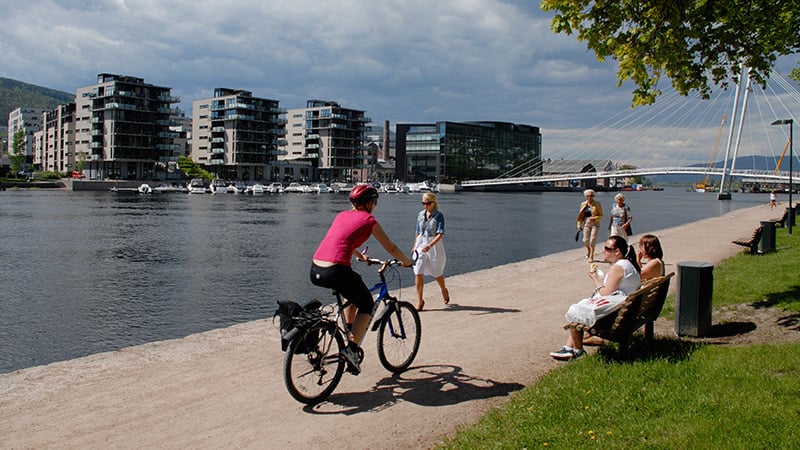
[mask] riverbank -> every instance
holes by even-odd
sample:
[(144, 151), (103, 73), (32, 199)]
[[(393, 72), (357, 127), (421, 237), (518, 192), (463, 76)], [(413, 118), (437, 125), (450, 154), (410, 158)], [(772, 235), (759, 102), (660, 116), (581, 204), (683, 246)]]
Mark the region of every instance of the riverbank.
[[(170, 341), (158, 342), (0, 375), (0, 446), (13, 448), (162, 447), (428, 448), (461, 426), (475, 421), (488, 409), (560, 364), (546, 354), (563, 343), (566, 333), (560, 328), (567, 305), (591, 291), (582, 248), (448, 278), (453, 307), (443, 309), (431, 285), (424, 314), (422, 348), (411, 370), (396, 378), (381, 368), (375, 353), (375, 336), (368, 336), (365, 345), (366, 357), (360, 377), (347, 375), (327, 403), (306, 410), (289, 397), (283, 386), (279, 335), (270, 320), (260, 320)], [(664, 246), (668, 272), (680, 261), (719, 261), (743, 250), (729, 241), (750, 232), (759, 222), (775, 215), (767, 206), (757, 206), (657, 232)], [(404, 299), (414, 298), (411, 289), (404, 290)]]

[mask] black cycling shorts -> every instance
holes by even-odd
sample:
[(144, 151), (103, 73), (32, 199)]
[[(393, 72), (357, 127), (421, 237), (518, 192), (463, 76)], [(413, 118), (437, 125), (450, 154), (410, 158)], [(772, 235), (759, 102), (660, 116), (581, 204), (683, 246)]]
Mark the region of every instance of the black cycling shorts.
[(345, 298), (354, 304), (358, 309), (358, 313), (363, 314), (371, 314), (374, 303), (371, 293), (363, 281), (360, 275), (349, 266), (337, 265), (325, 268), (312, 263), (310, 273), (310, 277), (312, 284), (323, 287), (334, 289)]

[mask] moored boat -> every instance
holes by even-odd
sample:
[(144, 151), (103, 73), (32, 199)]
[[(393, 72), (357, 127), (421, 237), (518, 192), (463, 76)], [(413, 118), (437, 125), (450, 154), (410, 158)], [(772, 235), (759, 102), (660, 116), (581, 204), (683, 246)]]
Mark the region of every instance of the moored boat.
[(187, 187), (189, 193), (196, 194), (206, 193), (206, 184), (204, 179), (198, 178), (193, 178), (189, 183)]

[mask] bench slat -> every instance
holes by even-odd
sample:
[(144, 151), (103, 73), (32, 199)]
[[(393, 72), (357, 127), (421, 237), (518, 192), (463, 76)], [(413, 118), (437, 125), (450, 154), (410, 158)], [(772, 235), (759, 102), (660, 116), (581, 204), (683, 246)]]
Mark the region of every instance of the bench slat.
[(763, 225), (759, 225), (750, 236), (746, 237), (742, 237), (732, 241), (732, 243), (749, 248), (751, 254), (756, 254), (757, 250), (758, 244), (763, 233)]

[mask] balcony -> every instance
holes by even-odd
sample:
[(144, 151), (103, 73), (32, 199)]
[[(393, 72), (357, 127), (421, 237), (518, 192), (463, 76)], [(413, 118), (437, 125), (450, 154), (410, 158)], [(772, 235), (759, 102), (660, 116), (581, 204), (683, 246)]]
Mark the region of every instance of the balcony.
[(175, 96), (163, 94), (157, 97), (158, 100), (170, 103), (180, 103), (180, 98)]
[(225, 163), (224, 159), (209, 159), (208, 162), (211, 165), (224, 165)]
[(215, 143), (224, 143), (225, 141), (225, 139), (220, 137), (217, 137), (210, 139), (210, 142)]

